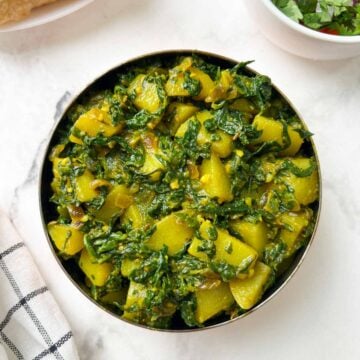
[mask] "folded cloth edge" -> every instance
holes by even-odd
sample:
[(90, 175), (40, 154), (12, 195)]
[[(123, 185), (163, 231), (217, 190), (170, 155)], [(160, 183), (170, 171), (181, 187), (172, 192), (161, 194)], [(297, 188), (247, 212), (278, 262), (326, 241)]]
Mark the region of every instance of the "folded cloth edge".
[(10, 359), (39, 359), (51, 357), (59, 360), (78, 359), (76, 348), (72, 332), (68, 323), (52, 295), (48, 290), (42, 277), (38, 270), (30, 253), (5, 213), (0, 211), (0, 342), (0, 359), (4, 358), (4, 351)]

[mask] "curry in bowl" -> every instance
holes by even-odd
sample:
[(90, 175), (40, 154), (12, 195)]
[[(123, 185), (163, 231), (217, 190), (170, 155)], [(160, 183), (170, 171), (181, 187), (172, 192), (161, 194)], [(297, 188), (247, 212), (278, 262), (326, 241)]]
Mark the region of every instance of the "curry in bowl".
[(268, 77), (254, 73), (243, 62), (232, 66), (225, 61), (189, 53), (182, 55), (150, 56), (123, 66), (109, 73), (84, 92), (65, 114), (51, 141), (49, 157), (44, 166), (53, 169), (46, 174), (52, 185), (43, 194), (43, 209), (48, 231), (54, 247), (65, 268), (86, 293), (98, 303), (123, 319), (153, 328), (182, 329), (202, 327), (238, 317), (258, 304), (277, 286), (284, 273), (296, 262), (312, 236), (318, 213), (319, 183), (318, 166), (309, 132), (289, 104), (272, 85)]

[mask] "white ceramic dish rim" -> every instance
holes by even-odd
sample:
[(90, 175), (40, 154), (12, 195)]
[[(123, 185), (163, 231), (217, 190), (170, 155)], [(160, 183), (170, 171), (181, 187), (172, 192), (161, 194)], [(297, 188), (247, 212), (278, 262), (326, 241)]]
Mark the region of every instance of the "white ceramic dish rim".
[[(273, 4), (271, 0), (261, 0), (266, 7), (269, 11), (281, 21), (296, 31), (300, 32), (307, 36), (323, 41), (335, 43), (348, 44), (360, 43), (360, 35), (349, 36), (341, 35), (333, 35), (325, 34), (315, 30), (310, 29), (303, 25), (299, 24), (287, 16), (283, 13)], [(255, 1), (251, 0), (249, 1)]]
[(74, 2), (69, 2), (69, 1), (64, 4), (60, 2), (47, 4), (43, 6), (33, 10), (29, 17), (27, 17), (18, 21), (11, 22), (0, 25), (0, 33), (12, 32), (17, 31), (24, 30), (39, 26), (54, 21), (71, 14), (79, 10), (85, 6), (93, 2), (95, 0), (78, 0)]

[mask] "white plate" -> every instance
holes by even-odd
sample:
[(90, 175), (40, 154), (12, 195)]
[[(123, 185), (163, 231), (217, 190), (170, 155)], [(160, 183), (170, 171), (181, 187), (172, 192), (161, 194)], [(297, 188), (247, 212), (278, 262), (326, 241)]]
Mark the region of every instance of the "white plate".
[(7, 23), (0, 26), (0, 32), (7, 32), (21, 30), (33, 27), (47, 23), (70, 14), (76, 11), (90, 3), (95, 0), (61, 0), (32, 10), (30, 16), (25, 18), (19, 21)]

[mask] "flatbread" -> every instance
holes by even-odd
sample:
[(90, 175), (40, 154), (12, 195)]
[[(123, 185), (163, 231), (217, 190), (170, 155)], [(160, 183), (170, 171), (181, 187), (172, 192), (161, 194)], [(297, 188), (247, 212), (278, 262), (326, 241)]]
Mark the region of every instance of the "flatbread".
[(58, 0), (0, 0), (0, 24), (12, 21), (17, 21), (22, 19), (30, 15), (31, 10), (37, 7), (53, 2)]

